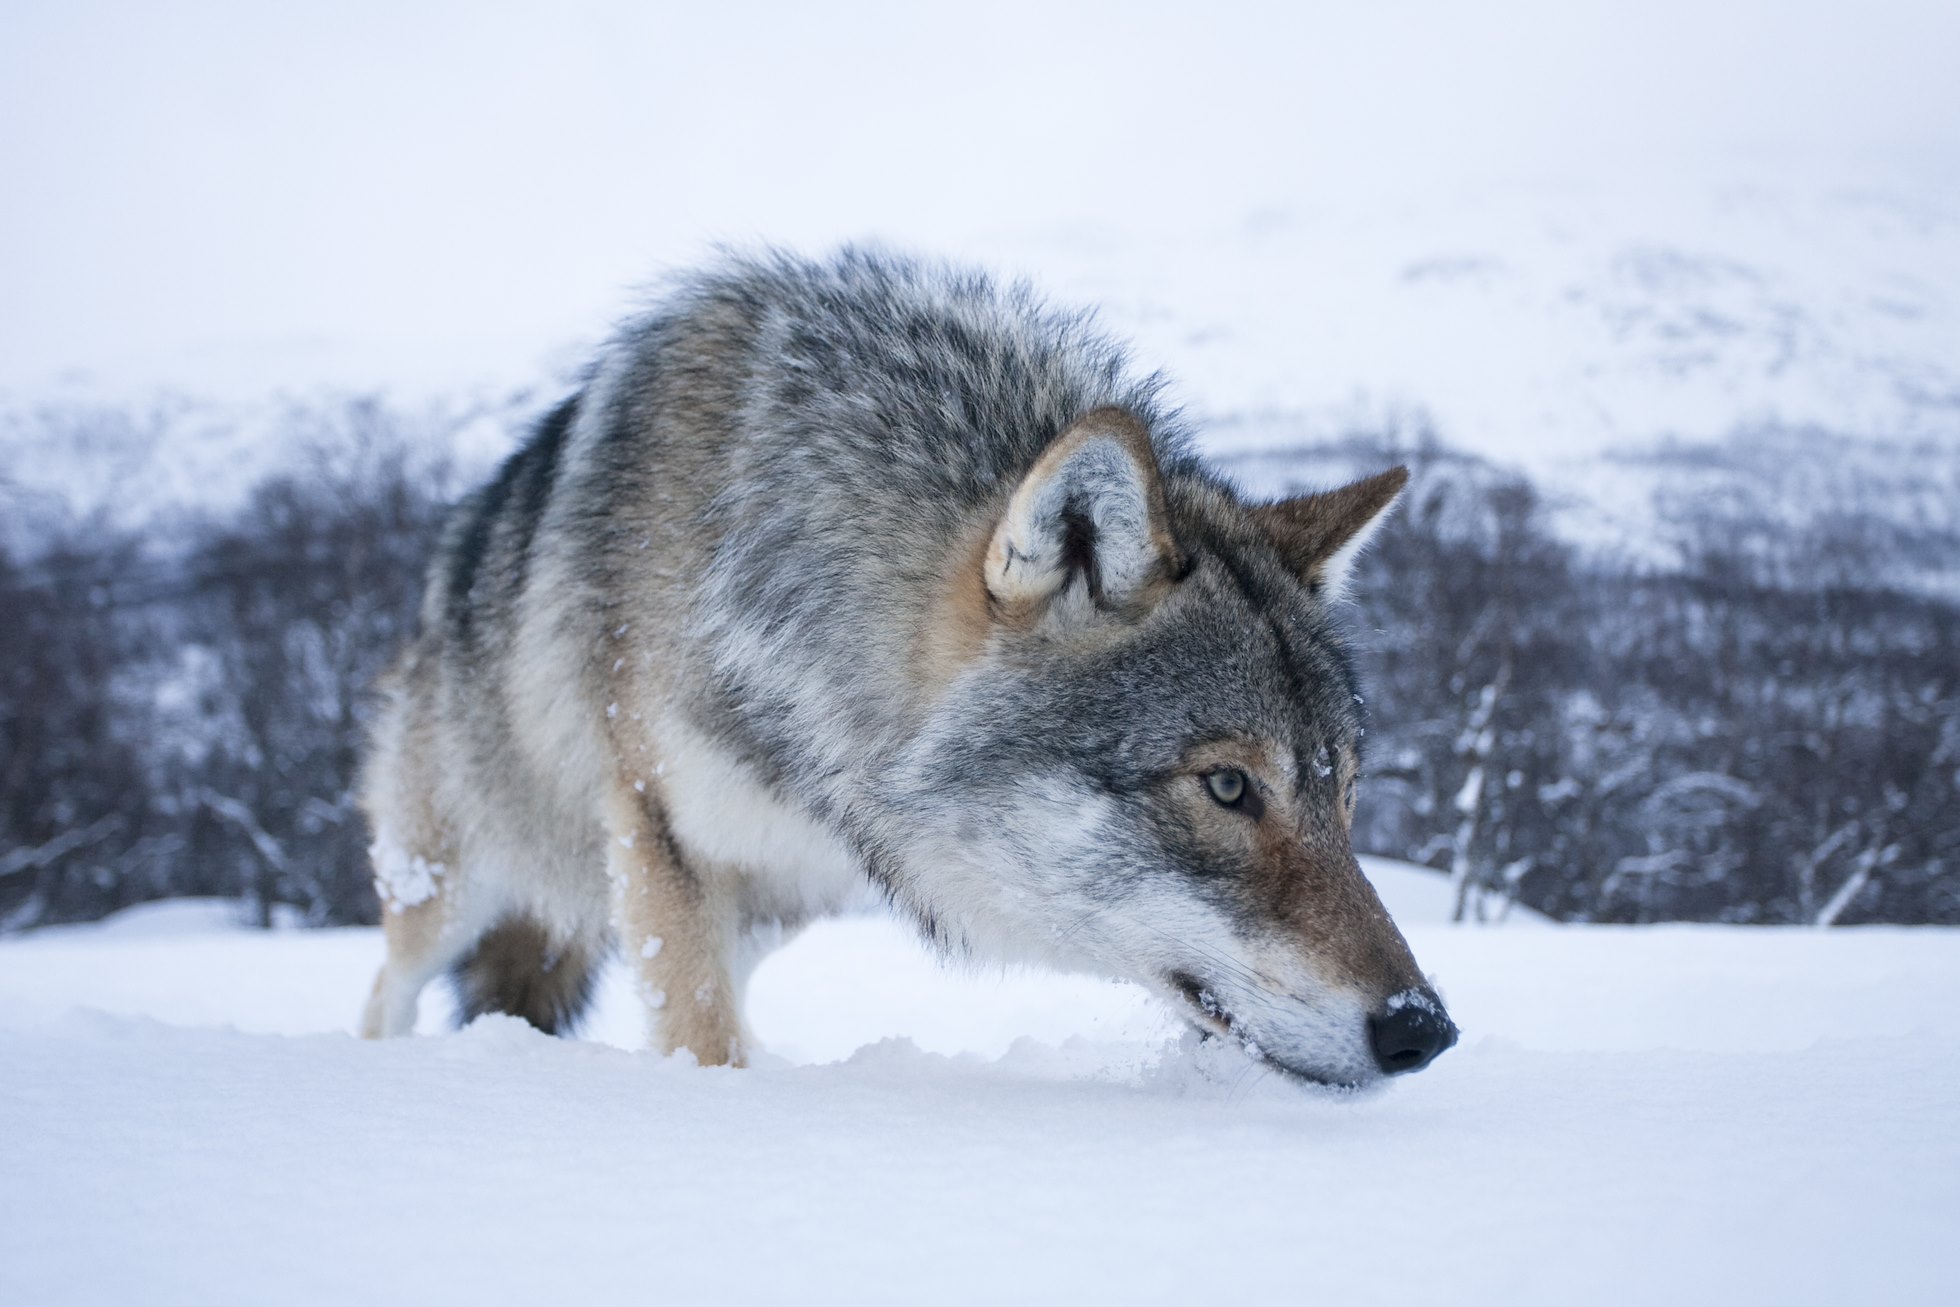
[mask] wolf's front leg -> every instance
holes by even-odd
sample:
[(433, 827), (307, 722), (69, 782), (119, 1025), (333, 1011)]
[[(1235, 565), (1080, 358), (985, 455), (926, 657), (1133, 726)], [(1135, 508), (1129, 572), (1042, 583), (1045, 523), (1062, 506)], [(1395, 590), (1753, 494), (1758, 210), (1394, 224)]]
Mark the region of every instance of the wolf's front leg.
[(668, 1054), (686, 1048), (701, 1065), (743, 1065), (745, 1057), (737, 992), (731, 981), (727, 944), (733, 933), (718, 916), (723, 909), (701, 877), (705, 869), (692, 866), (676, 842), (656, 796), (622, 788), (609, 806), (608, 870), (612, 888), (614, 925), (623, 961), (633, 970), (637, 989), (647, 1007), (649, 1045)]

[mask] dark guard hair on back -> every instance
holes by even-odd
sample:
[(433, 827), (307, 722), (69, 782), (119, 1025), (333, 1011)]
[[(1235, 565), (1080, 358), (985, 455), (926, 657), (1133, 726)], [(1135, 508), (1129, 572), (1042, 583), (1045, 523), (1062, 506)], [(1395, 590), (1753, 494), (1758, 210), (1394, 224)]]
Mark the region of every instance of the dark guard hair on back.
[[(562, 402), (540, 422), (531, 437), (504, 461), (494, 479), (460, 505), (449, 527), (452, 541), (442, 582), (446, 598), (444, 614), (452, 636), (466, 648), (475, 642), (478, 610), (488, 605), (506, 605), (522, 588), (528, 568), (532, 541), (556, 480), (565, 439), (578, 412), (580, 397), (576, 394)], [(488, 593), (479, 588), (487, 579), (494, 592)]]

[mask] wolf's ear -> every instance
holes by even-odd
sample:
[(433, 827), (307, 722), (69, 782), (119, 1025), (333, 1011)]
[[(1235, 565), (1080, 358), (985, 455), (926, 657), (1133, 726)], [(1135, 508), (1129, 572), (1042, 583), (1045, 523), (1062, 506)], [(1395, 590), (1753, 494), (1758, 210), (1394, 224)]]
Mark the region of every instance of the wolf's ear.
[(1253, 508), (1253, 516), (1271, 535), (1287, 565), (1317, 593), (1336, 599), (1343, 595), (1352, 564), (1381, 525), (1410, 478), (1407, 468), (1400, 466), (1334, 490), (1303, 496)]
[(1170, 532), (1160, 476), (1144, 424), (1131, 413), (1114, 407), (1092, 410), (1062, 432), (1017, 487), (991, 539), (985, 562), (985, 583), (990, 596), (1004, 612), (1025, 613), (1059, 595), (1082, 596), (1100, 608), (1129, 611), (1149, 601), (1157, 587), (1174, 575), (1177, 550)]

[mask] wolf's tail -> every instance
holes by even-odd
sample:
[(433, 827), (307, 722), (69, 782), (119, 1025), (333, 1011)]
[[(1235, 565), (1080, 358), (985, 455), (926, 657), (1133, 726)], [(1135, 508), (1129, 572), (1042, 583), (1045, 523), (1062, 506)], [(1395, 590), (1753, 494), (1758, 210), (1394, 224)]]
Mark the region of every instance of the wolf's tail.
[(519, 1016), (546, 1034), (572, 1034), (590, 1006), (600, 957), (591, 944), (578, 938), (557, 942), (538, 921), (526, 916), (512, 916), (491, 927), (450, 972), (462, 1024), (486, 1013), (497, 1012)]

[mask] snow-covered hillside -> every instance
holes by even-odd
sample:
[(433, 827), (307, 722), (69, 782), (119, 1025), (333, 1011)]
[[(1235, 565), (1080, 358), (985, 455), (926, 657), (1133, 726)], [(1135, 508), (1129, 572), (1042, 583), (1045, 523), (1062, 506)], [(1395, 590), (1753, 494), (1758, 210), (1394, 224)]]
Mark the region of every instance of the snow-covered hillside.
[[(1608, 179), (1584, 186), (1464, 187), (1376, 211), (1366, 199), (1346, 198), (1164, 229), (1111, 226), (1090, 238), (1037, 224), (950, 240), (897, 236), (897, 244), (1031, 279), (1057, 302), (1093, 307), (1147, 366), (1167, 369), (1213, 455), (1227, 458), (1330, 441), (1357, 430), (1410, 440), (1420, 431), (1535, 476), (1558, 498), (1572, 498), (1625, 529), (1644, 526), (1655, 486), (1755, 480), (1790, 463), (1829, 479), (1854, 460), (1884, 484), (1904, 466), (1949, 481), (1960, 469), (1960, 198), (1950, 208), (1898, 193), (1686, 185), (1663, 196)], [(123, 521), (239, 493), (251, 480), (288, 466), (298, 433), (278, 392), (385, 389), (416, 410), (477, 413), (452, 432), (431, 422), (427, 440), (444, 442), (474, 474), (507, 449), (529, 419), (567, 384), (615, 317), (636, 302), (627, 285), (705, 254), (692, 247), (654, 249), (620, 266), (619, 294), (557, 340), (536, 331), (528, 361), (483, 359), (475, 369), (417, 368), (445, 347), (434, 342), (361, 363), (336, 355), (211, 378), (198, 399), (160, 397), (114, 373), (54, 386), (0, 373), (0, 441), (20, 487), (61, 496), (85, 511), (112, 504)], [(1654, 452), (1738, 438), (1781, 437), (1725, 476)], [(1810, 507), (1830, 501), (1811, 486), (1776, 486)], [(190, 362), (172, 388), (196, 387), (204, 365)], [(90, 405), (133, 405), (89, 423)], [(50, 422), (47, 405), (80, 411)]]
[(78, 449), (58, 430), (0, 431), (7, 481), (93, 500), (205, 499), (278, 464), (290, 439), (271, 396), (340, 389), (455, 402), (561, 387), (649, 283), (723, 242), (776, 241), (811, 250), (863, 238), (1028, 275), (1060, 301), (1089, 304), (1175, 378), (1221, 453), (1432, 420), (1444, 438), (1623, 515), (1629, 488), (1601, 452), (1774, 429), (1960, 447), (1960, 95), (1943, 52), (1960, 43), (1960, 10), (1927, 4), (1805, 5), (1214, 6), (1204, 17), (1153, 5), (1002, 3), (961, 19), (867, 5), (679, 9), (598, 1), (543, 10), (437, 5), (283, 9), (221, 4), (184, 23), (146, 6), (64, 5), (0, 18), (0, 166), (15, 201), (0, 209), (0, 415), (106, 402), (144, 413), (194, 395), (217, 411), (175, 422), (160, 447)]
[(373, 931), (243, 933), (210, 906), (178, 904), (0, 943), (0, 1300), (11, 1302), (1185, 1302), (1192, 1301), (1949, 1303), (1960, 1287), (1947, 1247), (1960, 1204), (1960, 941), (1948, 930), (1460, 929), (1439, 924), (1436, 878), (1371, 864), (1466, 1029), (1464, 1044), (1423, 1074), (1365, 1097), (1297, 1088), (1214, 1046), (1195, 1046), (1134, 991), (1075, 978), (944, 974), (888, 922), (851, 920), (811, 930), (759, 974), (752, 1010), (770, 1055), (748, 1072), (705, 1071), (606, 1044), (631, 1033), (631, 1011), (609, 989), (595, 1041), (555, 1042), (507, 1019), (377, 1047), (345, 1033), (380, 947)]

